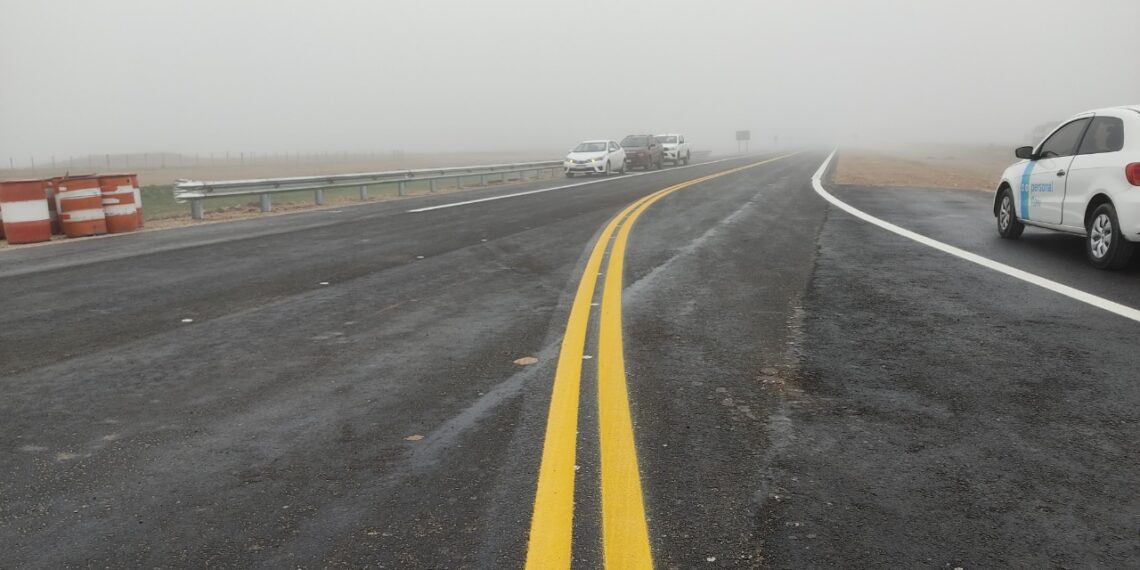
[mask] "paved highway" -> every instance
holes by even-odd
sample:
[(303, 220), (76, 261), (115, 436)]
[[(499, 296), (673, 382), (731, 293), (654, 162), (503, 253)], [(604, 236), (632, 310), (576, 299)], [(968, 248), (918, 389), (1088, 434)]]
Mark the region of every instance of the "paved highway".
[[(745, 157), (599, 181), (559, 180), (0, 252), (0, 567), (471, 568), (823, 568), (1129, 567), (1140, 561), (1140, 367), (1139, 322), (883, 230), (826, 202), (811, 183), (827, 154), (804, 152), (783, 156)], [(1028, 230), (1020, 242), (998, 240), (988, 194), (943, 190), (836, 187), (823, 182), (836, 198), (886, 222), (1131, 308), (1140, 307), (1136, 268), (1110, 274), (1086, 266), (1080, 239)]]

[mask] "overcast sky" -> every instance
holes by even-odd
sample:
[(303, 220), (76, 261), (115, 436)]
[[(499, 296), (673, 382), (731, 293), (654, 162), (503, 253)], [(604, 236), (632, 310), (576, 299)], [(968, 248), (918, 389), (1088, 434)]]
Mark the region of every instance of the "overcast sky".
[(698, 148), (729, 149), (736, 129), (751, 129), (754, 139), (799, 143), (874, 143), (883, 141), (1022, 142), (1032, 126), (1090, 108), (1140, 102), (1140, 0), (924, 1), (631, 0), (552, 2), (537, 0), (306, 0), (0, 0), (0, 160), (119, 152), (275, 152), (565, 149), (584, 138), (618, 138), (633, 132), (687, 132)]

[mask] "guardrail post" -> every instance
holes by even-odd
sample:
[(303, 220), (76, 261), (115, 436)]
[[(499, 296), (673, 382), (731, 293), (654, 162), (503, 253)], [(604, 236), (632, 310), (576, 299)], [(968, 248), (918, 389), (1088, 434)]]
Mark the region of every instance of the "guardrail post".
[(325, 204), (325, 200), (324, 193), (323, 189), (315, 190), (315, 204), (319, 206)]
[(487, 184), (487, 178), (486, 174), (481, 174), (480, 177), (480, 186), (485, 187)]
[(204, 219), (203, 205), (201, 199), (190, 200), (191, 206), (191, 211), (192, 219), (196, 220), (200, 220)]
[(260, 208), (261, 212), (266, 213), (271, 211), (271, 200), (269, 194), (260, 194)]
[(437, 190), (437, 179), (433, 177), (429, 180), (429, 184), (430, 192), (434, 194)]
[(461, 190), (462, 188), (463, 190), (463, 176), (457, 176), (456, 179), (456, 188)]
[(368, 185), (360, 185), (359, 190), (360, 200), (364, 201), (368, 200)]
[(405, 180), (401, 180), (398, 184), (398, 196), (402, 196), (406, 195), (406, 182)]
[(508, 173), (504, 172), (500, 174), (500, 183), (506, 183), (507, 179), (506, 177)]

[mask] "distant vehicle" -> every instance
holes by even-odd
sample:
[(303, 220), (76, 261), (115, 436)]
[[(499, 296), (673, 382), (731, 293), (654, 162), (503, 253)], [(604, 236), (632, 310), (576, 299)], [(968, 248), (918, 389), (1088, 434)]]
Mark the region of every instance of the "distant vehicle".
[(612, 140), (592, 140), (579, 143), (567, 156), (564, 161), (564, 172), (567, 177), (573, 177), (576, 173), (606, 175), (614, 171), (623, 175), (626, 171), (626, 153), (622, 146)]
[(641, 167), (646, 170), (662, 167), (664, 159), (663, 147), (653, 135), (628, 135), (621, 141), (621, 145), (626, 151), (626, 163), (629, 168)]
[(673, 165), (684, 164), (689, 164), (691, 156), (690, 148), (685, 136), (680, 134), (662, 134), (655, 136), (656, 140), (662, 145), (664, 155), (663, 159), (673, 163)]
[(1086, 236), (1086, 251), (1091, 264), (1102, 269), (1121, 268), (1128, 264), (1136, 242), (1140, 242), (1140, 105), (1093, 110), (1076, 115), (1055, 129), (1036, 147), (1026, 146), (1015, 149), (1015, 154), (1021, 161), (1006, 169), (995, 196), (994, 211), (1000, 236), (1011, 240), (1019, 237), (1028, 225)]

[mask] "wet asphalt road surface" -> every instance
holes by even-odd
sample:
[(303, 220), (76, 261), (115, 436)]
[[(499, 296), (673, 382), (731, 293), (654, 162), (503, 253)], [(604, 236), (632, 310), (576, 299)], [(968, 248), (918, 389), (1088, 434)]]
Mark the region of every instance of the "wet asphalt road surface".
[[(417, 214), (406, 210), (548, 186), (550, 182), (0, 252), (0, 568), (209, 567), (230, 568), (513, 568), (524, 562), (554, 372), (572, 298), (598, 232), (624, 205), (667, 186), (758, 160), (744, 158)], [(854, 568), (1131, 567), (1140, 559), (1140, 385), (1139, 324), (913, 243), (826, 205), (809, 180), (826, 155), (807, 151), (677, 191), (648, 208), (633, 228), (626, 254), (623, 320), (625, 365), (652, 554), (658, 568)], [(1086, 266), (1081, 239), (1029, 229), (1019, 241), (998, 240), (988, 193), (830, 186), (838, 198), (900, 226), (1130, 306), (1140, 306), (1139, 269), (1103, 273)], [(595, 368), (584, 360), (574, 492), (574, 568), (602, 567)], [(596, 351), (598, 325), (592, 322), (585, 353)]]

